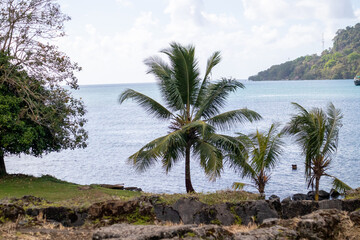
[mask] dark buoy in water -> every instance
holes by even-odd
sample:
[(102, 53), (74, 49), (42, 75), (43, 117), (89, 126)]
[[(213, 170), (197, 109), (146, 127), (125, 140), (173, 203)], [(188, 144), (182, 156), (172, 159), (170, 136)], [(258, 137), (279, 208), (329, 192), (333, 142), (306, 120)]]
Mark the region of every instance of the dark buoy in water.
[(297, 170), (297, 165), (295, 164), (292, 165), (292, 170)]

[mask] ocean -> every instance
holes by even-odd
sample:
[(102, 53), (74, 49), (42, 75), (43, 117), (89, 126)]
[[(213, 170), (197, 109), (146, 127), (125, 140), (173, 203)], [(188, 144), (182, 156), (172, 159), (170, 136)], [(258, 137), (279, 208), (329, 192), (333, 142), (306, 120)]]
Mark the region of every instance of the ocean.
[[(24, 155), (18, 156), (7, 156), (5, 160), (8, 173), (19, 173), (37, 176), (48, 174), (52, 175), (60, 179), (80, 184), (123, 184), (128, 187), (133, 186), (142, 188), (145, 192), (160, 193), (185, 193), (184, 172), (184, 162), (179, 162), (167, 175), (162, 168), (160, 163), (156, 164), (147, 171), (139, 174), (127, 162), (127, 158), (148, 142), (169, 132), (168, 122), (156, 119), (149, 115), (139, 106), (134, 102), (129, 101), (119, 105), (118, 100), (119, 94), (128, 87), (134, 89), (161, 101), (157, 86), (154, 82), (145, 84), (128, 84), (80, 86), (80, 90), (74, 92), (74, 96), (83, 100), (88, 111), (86, 117), (88, 121), (86, 128), (89, 133), (88, 147), (84, 149), (66, 150), (49, 154), (39, 158)], [(268, 129), (272, 122), (277, 122), (284, 126), (296, 111), (290, 102), (295, 102), (307, 108), (316, 107), (325, 107), (330, 101), (344, 114), (343, 125), (340, 131), (338, 151), (328, 172), (342, 180), (352, 187), (360, 187), (360, 87), (354, 86), (353, 80), (310, 80), (308, 81), (264, 81), (260, 82), (242, 81), (246, 87), (229, 96), (225, 111), (247, 107), (258, 112), (264, 119), (255, 123), (240, 124), (225, 134), (233, 134), (237, 132), (248, 133), (255, 131)], [(304, 173), (304, 158), (299, 147), (295, 144), (294, 139), (288, 137), (284, 139), (286, 144), (278, 165), (273, 171), (271, 178), (265, 189), (266, 196), (275, 194), (283, 198), (296, 193), (306, 193), (312, 189), (307, 189)], [(222, 173), (222, 177), (213, 182), (209, 181), (200, 167), (197, 159), (192, 159), (191, 168), (192, 183), (197, 192), (211, 192), (230, 189), (233, 182), (240, 182), (251, 183), (248, 179), (241, 179), (238, 173), (226, 167)], [(320, 189), (331, 191), (331, 179), (322, 176), (320, 183)], [(246, 186), (245, 191), (258, 192), (252, 186)], [(291, 164), (297, 164), (298, 169), (293, 172)]]

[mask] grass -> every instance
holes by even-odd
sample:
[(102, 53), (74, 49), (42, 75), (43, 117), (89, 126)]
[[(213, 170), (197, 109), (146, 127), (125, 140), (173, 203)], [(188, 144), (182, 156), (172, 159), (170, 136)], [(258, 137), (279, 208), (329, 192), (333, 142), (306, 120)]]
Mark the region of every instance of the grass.
[(213, 205), (221, 203), (237, 203), (242, 201), (251, 200), (259, 200), (261, 195), (242, 191), (221, 190), (223, 191), (219, 191), (207, 193), (180, 194), (163, 194), (159, 195), (160, 199), (160, 201), (169, 205), (175, 203), (178, 199), (183, 198), (190, 198), (192, 197), (198, 199), (199, 201), (209, 205)]
[[(50, 204), (44, 201), (39, 205), (50, 206), (79, 207), (87, 207), (96, 202), (99, 202), (107, 200), (129, 200), (142, 195), (149, 196), (154, 195), (150, 193), (144, 193), (122, 190), (116, 190), (103, 188), (98, 185), (83, 186), (63, 181), (55, 178), (49, 175), (45, 175), (41, 177), (36, 177), (25, 175), (7, 175), (7, 176), (0, 178), (0, 200), (3, 199), (20, 198), (24, 196), (29, 195), (41, 198), (51, 202)], [(206, 204), (212, 205), (225, 202), (234, 203), (247, 200), (256, 200), (260, 198), (260, 195), (241, 191), (229, 191), (218, 191), (214, 193), (175, 194), (163, 194), (159, 195), (160, 201), (167, 204), (173, 204), (179, 199), (193, 197)]]
[(25, 175), (7, 175), (7, 176), (0, 178), (0, 199), (8, 198), (20, 198), (26, 195), (30, 195), (45, 199), (54, 205), (78, 207), (85, 207), (89, 206), (93, 203), (106, 200), (117, 199), (127, 200), (141, 195), (142, 193), (123, 190), (114, 190), (101, 187), (97, 185), (92, 185), (87, 188), (83, 188), (87, 190), (81, 190), (82, 186), (60, 180), (48, 175), (45, 175), (39, 178)]

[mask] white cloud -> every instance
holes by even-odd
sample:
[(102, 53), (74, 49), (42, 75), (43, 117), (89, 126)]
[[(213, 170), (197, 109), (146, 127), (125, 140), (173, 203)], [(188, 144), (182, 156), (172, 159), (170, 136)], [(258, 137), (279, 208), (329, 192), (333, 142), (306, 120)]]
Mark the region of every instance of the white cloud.
[[(303, 55), (321, 52), (322, 33), (324, 33), (326, 49), (332, 45), (331, 40), (338, 29), (354, 24), (360, 20), (360, 9), (353, 11), (347, 0), (343, 0), (344, 4), (339, 7), (339, 0), (273, 0), (243, 0), (243, 12), (234, 15), (234, 11), (229, 11), (225, 8), (214, 9), (206, 5), (208, 1), (196, 0), (167, 0), (161, 9), (157, 9), (153, 11), (141, 9), (131, 9), (137, 17), (129, 22), (129, 18), (122, 18), (118, 11), (114, 23), (124, 24), (119, 28), (110, 28), (106, 31), (98, 24), (87, 19), (88, 24), (78, 28), (81, 32), (75, 30), (75, 36), (63, 44), (64, 51), (70, 54), (85, 70), (79, 75), (80, 83), (105, 83), (154, 81), (153, 77), (145, 74), (146, 70), (143, 60), (150, 56), (157, 55), (159, 50), (168, 47), (170, 42), (175, 41), (184, 44), (195, 44), (200, 68), (203, 69), (210, 54), (215, 51), (220, 50), (224, 59), (214, 71), (214, 78), (225, 77), (245, 78), (271, 66)], [(346, 18), (347, 15), (351, 17), (351, 10), (356, 18)], [(343, 9), (338, 13), (334, 12), (336, 8)]]
[(185, 38), (189, 38), (193, 37), (196, 33), (200, 31), (201, 27), (203, 24), (203, 17), (201, 13), (201, 10), (203, 6), (203, 2), (200, 0), (181, 0), (183, 1), (175, 0), (169, 0), (168, 5), (164, 11), (164, 13), (170, 15), (170, 21), (168, 25), (167, 23), (166, 29), (168, 33), (172, 34), (176, 39), (181, 37)]
[(96, 34), (96, 30), (94, 26), (90, 24), (86, 24), (85, 28), (87, 33), (89, 33), (91, 35), (95, 35)]
[(117, 3), (125, 7), (127, 7), (132, 6), (132, 2), (128, 0), (116, 0)]
[(355, 17), (359, 20), (357, 21), (360, 21), (360, 9), (356, 9), (354, 12)]
[(282, 18), (286, 16), (290, 10), (290, 6), (288, 1), (282, 0), (260, 0), (256, 1), (250, 0), (242, 0), (244, 8), (244, 16), (251, 20), (262, 19), (275, 19)]
[(217, 25), (221, 27), (228, 28), (233, 28), (239, 24), (236, 18), (232, 16), (228, 16), (224, 14), (219, 15), (211, 13), (207, 13), (203, 11), (201, 13), (203, 17), (208, 23)]
[(142, 12), (139, 17), (135, 20), (134, 27), (140, 27), (138, 28), (148, 27), (152, 25), (154, 26), (154, 25), (158, 24), (158, 20), (154, 18), (152, 12)]
[(244, 16), (251, 20), (278, 20), (297, 19), (308, 20), (309, 18), (326, 20), (329, 19), (354, 18), (354, 11), (350, 0), (286, 0), (288, 1), (282, 0), (260, 0), (256, 1), (250, 0), (242, 0), (244, 8)]

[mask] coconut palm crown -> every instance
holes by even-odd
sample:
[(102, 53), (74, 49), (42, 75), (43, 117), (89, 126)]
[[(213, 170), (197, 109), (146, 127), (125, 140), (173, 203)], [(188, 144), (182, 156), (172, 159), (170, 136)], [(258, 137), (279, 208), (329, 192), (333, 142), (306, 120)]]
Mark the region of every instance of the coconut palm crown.
[(228, 95), (240, 88), (244, 88), (243, 84), (233, 79), (222, 79), (213, 83), (210, 80), (212, 69), (221, 61), (220, 52), (213, 53), (208, 60), (204, 77), (200, 79), (200, 74), (194, 46), (183, 46), (177, 43), (171, 43), (170, 48), (160, 51), (168, 57), (168, 63), (157, 57), (150, 57), (144, 61), (148, 68), (147, 73), (155, 75), (165, 106), (140, 92), (129, 89), (122, 92), (119, 98), (120, 104), (126, 100), (131, 99), (135, 101), (149, 113), (156, 117), (170, 122), (168, 134), (149, 142), (137, 152), (129, 157), (129, 160), (137, 170), (144, 171), (160, 160), (167, 173), (178, 162), (185, 158), (185, 184), (187, 192), (195, 192), (191, 182), (190, 169), (191, 155), (199, 160), (200, 165), (204, 170), (209, 179), (214, 180), (219, 177), (223, 168), (225, 153), (231, 151), (240, 153), (239, 142), (235, 137), (214, 133), (217, 128), (223, 130), (228, 129), (238, 123), (257, 120), (261, 118), (259, 114), (246, 108), (220, 113), (221, 109), (225, 106)]
[[(247, 152), (249, 156), (244, 159), (233, 156), (232, 166), (237, 170), (240, 170), (241, 176), (243, 178), (250, 178), (253, 183), (258, 190), (260, 194), (264, 194), (265, 187), (271, 176), (271, 170), (276, 166), (279, 161), (283, 148), (282, 133), (278, 133), (278, 124), (273, 123), (267, 132), (260, 132), (258, 129), (256, 132), (246, 136), (242, 134), (239, 134), (238, 138), (246, 138), (240, 142), (248, 142), (247, 147)], [(245, 185), (244, 183), (234, 182), (233, 187), (235, 189), (241, 189)]]
[(330, 175), (326, 172), (328, 170), (337, 150), (339, 131), (342, 125), (342, 121), (343, 116), (340, 110), (335, 108), (333, 104), (329, 103), (326, 112), (319, 108), (313, 108), (309, 111), (297, 103), (292, 103), (298, 111), (298, 114), (294, 115), (285, 127), (283, 131), (289, 134), (294, 135), (297, 143), (302, 148), (302, 152), (305, 157), (305, 175), (308, 183), (308, 187), (315, 185), (315, 200), (318, 201), (319, 197), (319, 185), (321, 176), (325, 176), (333, 178), (333, 184), (336, 189), (342, 191), (347, 190), (351, 188), (334, 176)]

